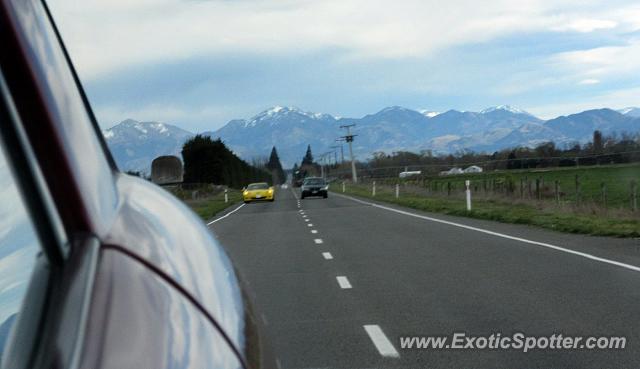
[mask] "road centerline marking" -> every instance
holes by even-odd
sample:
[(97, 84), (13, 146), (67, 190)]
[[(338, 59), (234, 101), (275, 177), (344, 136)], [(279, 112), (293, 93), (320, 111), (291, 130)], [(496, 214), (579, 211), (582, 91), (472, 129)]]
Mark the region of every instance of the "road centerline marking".
[(590, 254), (550, 244), (509, 235), (480, 228), (444, 220), (417, 214), (402, 210), (396, 209), (382, 205), (360, 200), (349, 196), (338, 194), (335, 195), (346, 198), (359, 203), (409, 216), (443, 224), (475, 231), (503, 238), (539, 246), (571, 254), (592, 260), (628, 269), (636, 272), (640, 272), (640, 267), (600, 257)]
[(319, 238), (315, 238), (317, 239), (314, 239), (314, 243), (317, 244), (322, 244), (323, 242), (323, 240)]
[(400, 356), (398, 352), (384, 333), (381, 328), (377, 325), (363, 325), (364, 329), (369, 336), (377, 350), (382, 356), (398, 358)]
[(336, 278), (339, 285), (342, 289), (351, 289), (352, 287), (352, 286), (346, 276), (337, 276)]
[(318, 231), (314, 229), (312, 230), (311, 231), (312, 234), (317, 234), (318, 232)]
[(314, 225), (310, 223), (307, 224), (308, 227), (312, 227)]
[(333, 259), (333, 257), (331, 253), (329, 252), (323, 252), (322, 254), (324, 258), (324, 259), (329, 260)]

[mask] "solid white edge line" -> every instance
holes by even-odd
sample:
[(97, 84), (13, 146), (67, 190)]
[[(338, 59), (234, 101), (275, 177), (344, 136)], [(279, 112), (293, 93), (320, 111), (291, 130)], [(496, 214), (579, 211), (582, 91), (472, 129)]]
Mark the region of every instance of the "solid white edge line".
[(324, 258), (324, 259), (329, 260), (333, 259), (333, 257), (331, 253), (329, 252), (323, 252), (322, 254)]
[(382, 356), (398, 358), (400, 356), (398, 352), (384, 333), (381, 328), (377, 325), (364, 325), (363, 327), (369, 336), (378, 351)]
[(207, 226), (217, 222), (229, 216), (237, 211), (241, 208), (247, 204), (242, 203), (244, 204), (240, 204), (238, 207), (224, 215), (208, 223), (207, 222)]
[(360, 200), (346, 195), (336, 194), (345, 198), (367, 205), (409, 216), (444, 224), (471, 230), (499, 237), (544, 247), (579, 256), (592, 260), (628, 269), (636, 272), (640, 272), (640, 267), (600, 257), (590, 254), (546, 243), (530, 240), (524, 238), (512, 236), (480, 228), (475, 227), (453, 222), (421, 215), (381, 205)]
[(338, 283), (342, 289), (351, 289), (352, 287), (346, 276), (337, 276), (336, 278)]
[(323, 242), (323, 240), (319, 238), (315, 238), (317, 239), (314, 239), (314, 243), (318, 244), (322, 244)]

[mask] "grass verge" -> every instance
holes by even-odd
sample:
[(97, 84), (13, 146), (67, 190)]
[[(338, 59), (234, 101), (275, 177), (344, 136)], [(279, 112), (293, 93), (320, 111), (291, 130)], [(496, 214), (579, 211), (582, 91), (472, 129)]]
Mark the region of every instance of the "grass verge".
[(215, 195), (201, 199), (191, 200), (184, 200), (185, 203), (205, 221), (210, 219), (220, 212), (229, 207), (242, 201), (241, 191), (232, 189), (228, 189), (228, 195), (229, 201), (225, 203), (224, 198), (224, 193), (220, 192)]
[(391, 189), (377, 188), (376, 197), (372, 197), (370, 186), (350, 184), (346, 186), (346, 194), (362, 197), (399, 205), (414, 209), (451, 215), (490, 220), (507, 223), (524, 224), (537, 226), (558, 231), (602, 236), (625, 237), (640, 237), (640, 217), (619, 217), (617, 213), (612, 211), (610, 216), (602, 216), (602, 214), (581, 214), (570, 209), (563, 209), (542, 203), (537, 205), (488, 199), (473, 199), (473, 211), (467, 212), (465, 199), (455, 198), (433, 197), (404, 193), (397, 200)]

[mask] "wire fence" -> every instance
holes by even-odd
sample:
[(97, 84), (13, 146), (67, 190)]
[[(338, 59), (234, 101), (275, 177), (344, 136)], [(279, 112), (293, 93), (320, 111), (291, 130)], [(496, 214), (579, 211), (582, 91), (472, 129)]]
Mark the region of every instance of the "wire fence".
[[(636, 217), (640, 216), (638, 209), (638, 179), (632, 178), (639, 173), (634, 170), (627, 176), (618, 176), (618, 178), (607, 178), (600, 173), (600, 175), (582, 177), (578, 173), (572, 176), (557, 176), (545, 177), (532, 174), (517, 177), (505, 176), (478, 177), (474, 179), (462, 178), (430, 178), (426, 177), (406, 179), (392, 178), (363, 178), (358, 185), (367, 188), (372, 196), (385, 195), (397, 197), (412, 196), (465, 200), (469, 195), (473, 200), (506, 202), (512, 204), (522, 204), (552, 206), (572, 209), (580, 212), (599, 213), (610, 210), (621, 211), (620, 214)], [(349, 182), (342, 182), (341, 187), (345, 189), (353, 184)]]

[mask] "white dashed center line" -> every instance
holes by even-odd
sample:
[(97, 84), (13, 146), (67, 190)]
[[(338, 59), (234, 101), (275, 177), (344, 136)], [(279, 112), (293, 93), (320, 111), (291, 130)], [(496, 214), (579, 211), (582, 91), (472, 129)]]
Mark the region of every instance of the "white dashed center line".
[(399, 357), (399, 354), (382, 330), (378, 325), (364, 325), (364, 328), (367, 333), (375, 346), (381, 355), (387, 357)]
[(306, 225), (309, 227), (312, 227), (314, 225), (310, 223)]
[(309, 219), (305, 219), (304, 218), (305, 222), (309, 222)]
[(322, 254), (324, 258), (324, 259), (329, 260), (333, 259), (333, 257), (330, 252), (323, 252)]
[(312, 235), (313, 234), (317, 234), (319, 232), (316, 230), (311, 230)]
[(351, 289), (352, 287), (346, 276), (337, 276), (336, 278), (338, 283), (342, 289)]
[(323, 240), (318, 238), (314, 239), (314, 242), (317, 244), (322, 244), (323, 242)]

